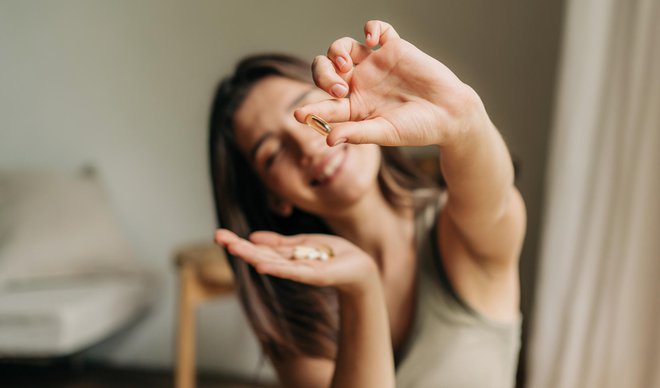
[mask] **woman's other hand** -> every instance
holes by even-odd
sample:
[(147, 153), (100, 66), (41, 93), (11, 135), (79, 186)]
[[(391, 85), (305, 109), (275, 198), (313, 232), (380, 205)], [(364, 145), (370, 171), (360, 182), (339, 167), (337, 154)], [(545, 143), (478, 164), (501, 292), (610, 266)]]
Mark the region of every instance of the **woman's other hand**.
[[(389, 146), (409, 145), (414, 146), (448, 144), (467, 129), (487, 125), (490, 121), (477, 94), (467, 85), (462, 82), (444, 65), (401, 38), (390, 24), (380, 21), (368, 21), (364, 28), (366, 39), (364, 44), (347, 37), (336, 40), (329, 48), (326, 55), (316, 56), (313, 65), (313, 74), (316, 85), (337, 98), (303, 106), (295, 111), (295, 118), (303, 124), (308, 113), (316, 114), (332, 123), (333, 130), (327, 139), (328, 146), (344, 143), (372, 143)], [(382, 46), (376, 50), (371, 49), (378, 45)]]
[[(378, 280), (378, 270), (374, 261), (363, 251), (343, 238), (328, 235), (316, 234), (310, 234), (291, 236), (285, 236), (272, 232), (256, 232), (251, 234), (248, 241), (225, 229), (219, 229), (215, 235), (215, 242), (226, 247), (231, 254), (238, 257), (254, 267), (260, 273), (270, 275), (320, 287), (332, 286), (347, 295), (359, 294), (364, 292)], [(331, 247), (334, 256), (327, 261), (302, 259), (293, 259), (293, 251), (295, 246), (320, 247)]]

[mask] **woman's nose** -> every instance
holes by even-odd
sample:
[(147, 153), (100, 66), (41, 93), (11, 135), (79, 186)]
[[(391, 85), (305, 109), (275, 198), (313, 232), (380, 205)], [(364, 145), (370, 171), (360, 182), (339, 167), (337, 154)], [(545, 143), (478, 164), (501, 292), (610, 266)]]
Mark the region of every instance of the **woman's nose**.
[(322, 156), (328, 147), (326, 143), (325, 137), (320, 135), (311, 128), (303, 124), (299, 124), (300, 126), (297, 131), (293, 131), (295, 140), (298, 145), (298, 149), (300, 150), (300, 155), (301, 163), (304, 165), (311, 163), (316, 159)]

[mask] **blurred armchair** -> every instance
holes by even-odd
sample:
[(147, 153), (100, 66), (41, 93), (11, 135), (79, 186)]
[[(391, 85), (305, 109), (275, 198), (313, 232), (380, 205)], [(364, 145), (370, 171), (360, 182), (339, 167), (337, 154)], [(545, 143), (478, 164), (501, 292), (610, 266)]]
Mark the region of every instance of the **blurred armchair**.
[(103, 340), (135, 320), (153, 301), (158, 284), (157, 278), (140, 266), (119, 226), (102, 186), (92, 170), (88, 168), (81, 174), (71, 175), (40, 171), (0, 170), (0, 358), (17, 360), (66, 356), (79, 352)]

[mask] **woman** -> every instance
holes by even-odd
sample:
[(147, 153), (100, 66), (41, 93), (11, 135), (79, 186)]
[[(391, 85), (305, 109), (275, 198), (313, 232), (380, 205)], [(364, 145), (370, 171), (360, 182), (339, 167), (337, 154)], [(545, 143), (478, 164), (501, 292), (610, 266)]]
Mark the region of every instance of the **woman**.
[[(477, 94), (443, 65), (400, 38), (391, 25), (377, 20), (365, 23), (365, 44), (346, 37), (333, 42), (325, 56), (317, 56), (311, 68), (316, 89), (304, 76), (305, 64), (285, 56), (250, 57), (238, 65), (235, 75), (222, 82), (215, 100), (211, 123), (211, 164), (220, 228), (214, 238), (229, 251), (242, 303), (260, 342), (286, 387), (512, 387), (520, 335), (519, 290), (517, 266), (525, 228), (525, 206), (513, 183), (513, 167), (506, 147)], [(392, 146), (419, 146), (437, 144), (447, 189), (440, 194), (415, 174)], [(325, 138), (303, 124), (310, 113), (329, 120), (334, 130)], [(299, 256), (300, 248), (329, 254), (330, 260), (309, 260)]]

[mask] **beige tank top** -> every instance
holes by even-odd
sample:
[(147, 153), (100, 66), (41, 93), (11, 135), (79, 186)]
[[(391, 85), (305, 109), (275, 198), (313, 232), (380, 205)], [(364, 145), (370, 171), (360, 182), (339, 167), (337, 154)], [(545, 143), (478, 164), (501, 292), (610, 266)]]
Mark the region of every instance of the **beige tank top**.
[(417, 285), (417, 296), (414, 323), (408, 339), (398, 358), (396, 373), (397, 388), (510, 388), (515, 386), (515, 375), (520, 344), (521, 318), (516, 323), (501, 323), (491, 320), (474, 310), (459, 297), (452, 287), (443, 268), (438, 250), (436, 229), (438, 213), (446, 201), (446, 193), (433, 193), (418, 193), (420, 205), (416, 219), (416, 230), (418, 254)]

